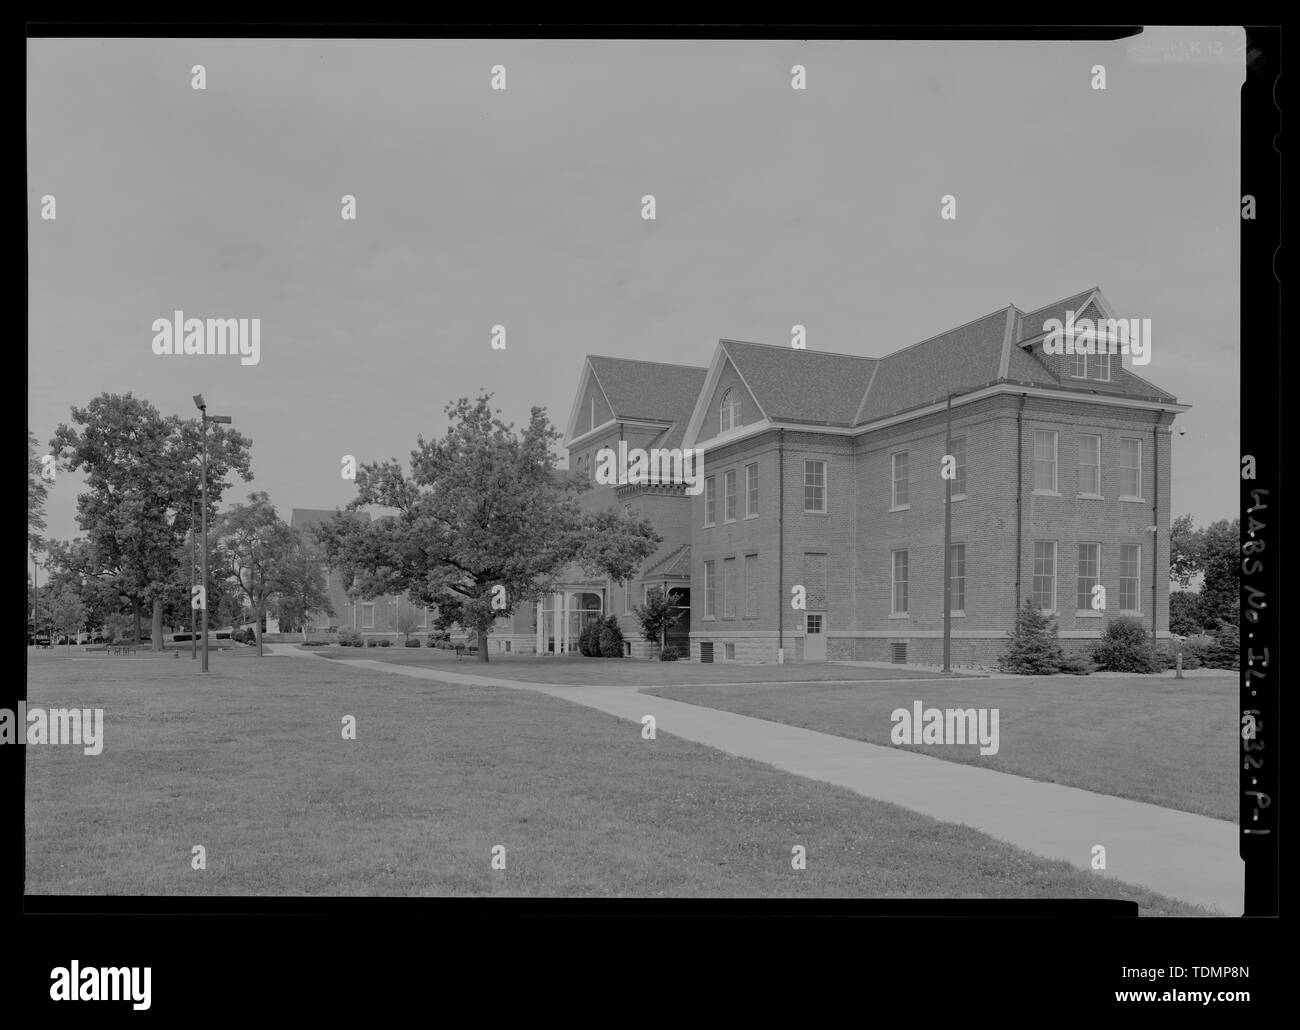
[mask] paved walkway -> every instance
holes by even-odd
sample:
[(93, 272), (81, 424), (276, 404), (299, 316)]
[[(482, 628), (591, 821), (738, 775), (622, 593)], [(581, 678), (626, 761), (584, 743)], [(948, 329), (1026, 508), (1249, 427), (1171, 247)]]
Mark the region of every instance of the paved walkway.
[(771, 765), (798, 775), (831, 783), (944, 821), (966, 825), (1043, 857), (1062, 860), (1090, 872), (1093, 845), (1106, 846), (1106, 875), (1235, 917), (1243, 911), (1244, 871), (1238, 853), (1238, 828), (1226, 821), (1032, 779), (639, 693), (636, 687), (542, 684), (369, 660), (326, 659), (280, 644), (272, 653), (305, 659), (337, 661), (367, 670), (466, 685), (484, 685), (541, 692), (639, 723), (646, 714), (655, 716), (656, 730)]

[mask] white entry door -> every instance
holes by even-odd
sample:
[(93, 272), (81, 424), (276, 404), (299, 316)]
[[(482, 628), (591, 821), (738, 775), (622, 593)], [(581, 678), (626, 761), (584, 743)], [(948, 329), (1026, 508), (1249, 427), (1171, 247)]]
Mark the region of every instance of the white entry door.
[(819, 662), (826, 661), (825, 613), (811, 612), (805, 612), (805, 630), (804, 661)]

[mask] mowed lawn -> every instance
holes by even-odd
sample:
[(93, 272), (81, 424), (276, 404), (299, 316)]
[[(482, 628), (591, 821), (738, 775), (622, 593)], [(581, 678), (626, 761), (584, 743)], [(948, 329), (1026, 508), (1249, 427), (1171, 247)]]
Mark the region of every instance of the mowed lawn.
[(972, 679), (919, 683), (701, 685), (650, 689), (647, 693), (891, 747), (892, 712), (921, 700), (926, 708), (999, 708), (999, 751), (982, 757), (978, 745), (901, 745), (911, 750), (937, 757), (1233, 821), (1238, 820), (1237, 678), (1228, 674), (1177, 679), (1158, 677), (1043, 677)]
[(331, 647), (299, 649), (339, 660), (372, 660), (448, 669), (466, 674), (550, 684), (650, 686), (706, 683), (847, 681), (945, 678), (944, 674), (897, 667), (857, 667), (820, 664), (760, 665), (709, 664), (622, 659), (597, 659), (580, 657), (493, 654), (486, 664), (468, 655), (458, 660), (454, 652), (439, 649), (394, 647), (356, 648)]
[[(1204, 915), (1202, 910), (1028, 854), (984, 835), (662, 734), (654, 742), (641, 739), (639, 726), (546, 695), (502, 688), (444, 685), (303, 659), (216, 656), (206, 680), (188, 663), (164, 660), (28, 661), (30, 706), (104, 708), (104, 752), (88, 757), (76, 746), (27, 746), (26, 889), (32, 894), (757, 897), (1118, 897), (1137, 901), (1145, 914)], [(345, 742), (340, 733), (344, 715), (356, 716), (359, 739)], [(807, 870), (791, 869), (791, 847), (807, 847)], [(191, 847), (206, 847), (207, 870), (191, 870)], [(506, 870), (490, 869), (491, 848), (506, 847)]]

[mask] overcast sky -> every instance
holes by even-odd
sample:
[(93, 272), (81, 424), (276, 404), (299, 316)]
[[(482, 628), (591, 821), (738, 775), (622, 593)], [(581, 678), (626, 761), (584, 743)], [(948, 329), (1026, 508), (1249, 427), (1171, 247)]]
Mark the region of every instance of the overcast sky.
[[(340, 475), (340, 456), (406, 458), (418, 434), (442, 435), (446, 402), (487, 387), (508, 420), (522, 423), (537, 402), (563, 431), (585, 353), (707, 365), (719, 337), (788, 344), (792, 324), (807, 326), (809, 348), (880, 356), (1012, 303), (1027, 311), (1098, 284), (1121, 316), (1151, 318), (1153, 362), (1138, 372), (1193, 405), (1173, 443), (1172, 509), (1202, 523), (1236, 514), (1237, 500), (1240, 30), (1149, 31), (1147, 53), (1116, 44), (780, 42), (29, 40), (28, 150), (30, 287), (29, 424), (43, 446), (71, 408), (102, 392), (133, 392), (165, 411), (191, 416), (196, 391), (253, 440), (254, 481), (228, 489), (227, 501), (264, 488), (280, 509), (344, 505), (354, 490)], [(152, 323), (180, 308), (188, 316), (261, 318), (261, 363), (220, 356), (155, 356)], [(61, 475), (47, 503), (48, 535), (73, 537), (80, 475)], [(790, 89), (791, 65), (807, 66), (807, 91)], [(939, 219), (942, 195), (957, 197), (957, 220)], [(40, 197), (56, 196), (57, 221), (40, 219)], [(657, 220), (640, 219), (642, 195), (656, 195)], [(357, 221), (340, 218), (342, 195), (357, 197)], [(505, 324), (507, 349), (491, 350), (489, 331)], [(1091, 89), (1092, 65), (1105, 65), (1107, 90)], [(506, 66), (507, 90), (489, 88), (495, 64)], [(206, 66), (206, 91), (190, 88), (193, 65)], [(1179, 41), (1201, 41), (1201, 54), (1179, 59)]]

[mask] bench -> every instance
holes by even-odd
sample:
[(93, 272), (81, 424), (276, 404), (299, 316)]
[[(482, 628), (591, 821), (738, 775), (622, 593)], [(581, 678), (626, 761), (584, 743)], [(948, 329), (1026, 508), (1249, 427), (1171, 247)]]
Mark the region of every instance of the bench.
[(463, 655), (468, 655), (475, 656), (479, 653), (477, 644), (470, 644), (466, 645), (456, 645), (456, 654), (459, 661)]
[(107, 648), (109, 655), (134, 655), (137, 648), (133, 645), (114, 645)]

